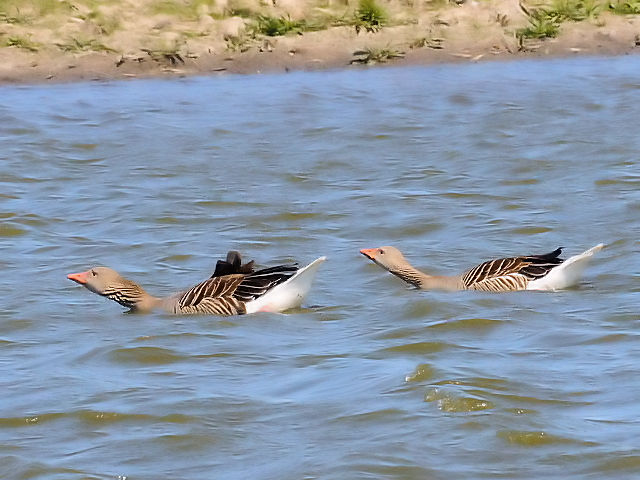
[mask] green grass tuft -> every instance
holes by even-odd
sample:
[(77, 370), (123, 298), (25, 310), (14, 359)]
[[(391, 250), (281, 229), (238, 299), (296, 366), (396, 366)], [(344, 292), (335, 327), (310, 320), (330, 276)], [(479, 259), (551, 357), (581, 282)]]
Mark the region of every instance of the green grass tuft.
[(182, 54), (180, 52), (180, 48), (177, 43), (174, 47), (170, 48), (154, 49), (150, 49), (142, 48), (141, 50), (148, 54), (152, 60), (158, 63), (167, 64), (173, 66), (180, 64), (185, 64)]
[(576, 22), (597, 18), (601, 10), (602, 6), (597, 0), (553, 0), (550, 6), (529, 11), (521, 7), (528, 18), (529, 25), (516, 31), (516, 35), (522, 43), (523, 39), (535, 38), (540, 39), (554, 37), (558, 35), (561, 23), (567, 21), (572, 21)]
[(594, 0), (554, 0), (550, 8), (543, 11), (550, 18), (554, 18), (557, 22), (568, 21), (582, 21), (591, 18), (596, 18), (602, 6)]
[(404, 52), (387, 47), (385, 48), (366, 48), (366, 49), (354, 52), (355, 58), (350, 63), (368, 64), (385, 63), (390, 60), (404, 57)]
[(235, 37), (228, 37), (225, 41), (227, 50), (233, 52), (238, 52), (242, 53), (248, 51), (251, 47), (254, 41), (252, 37), (244, 35), (242, 35)]
[(19, 9), (16, 8), (14, 13), (12, 15), (6, 11), (0, 11), (0, 22), (9, 24), (24, 25), (28, 24), (32, 22), (32, 17), (22, 14)]
[(10, 47), (15, 47), (27, 50), (32, 52), (36, 52), (40, 49), (40, 44), (33, 42), (30, 38), (26, 37), (18, 36), (9, 36), (5, 42), (5, 46)]
[(368, 32), (376, 32), (382, 28), (387, 23), (388, 19), (387, 14), (383, 8), (379, 6), (375, 0), (359, 0), (359, 5), (355, 12), (353, 24), (358, 34), (362, 28)]
[(274, 17), (266, 15), (258, 15), (255, 19), (250, 31), (255, 35), (264, 35), (273, 37), (285, 35), (291, 33), (301, 33), (309, 28), (304, 20), (299, 21), (293, 20), (288, 16)]
[(94, 38), (82, 38), (74, 37), (65, 43), (56, 43), (57, 47), (66, 52), (96, 51), (109, 52), (115, 52), (115, 50), (105, 45)]
[(627, 2), (618, 1), (618, 2), (609, 4), (609, 10), (613, 13), (623, 15), (636, 14), (640, 14), (640, 1), (631, 1)]
[(559, 32), (559, 22), (553, 17), (548, 15), (542, 10), (534, 11), (528, 18), (529, 26), (517, 30), (516, 35), (520, 40), (534, 38), (538, 39), (547, 38), (552, 38), (557, 36)]

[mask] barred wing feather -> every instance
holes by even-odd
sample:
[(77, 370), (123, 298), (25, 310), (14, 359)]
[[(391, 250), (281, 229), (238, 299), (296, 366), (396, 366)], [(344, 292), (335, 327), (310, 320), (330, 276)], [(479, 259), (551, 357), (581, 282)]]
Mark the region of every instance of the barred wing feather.
[(231, 315), (246, 313), (245, 304), (262, 296), (276, 286), (288, 280), (299, 270), (296, 265), (271, 267), (247, 274), (236, 274), (212, 277), (196, 285), (185, 292), (179, 298), (177, 307), (178, 313), (207, 313)]
[(192, 287), (181, 295), (178, 304), (181, 310), (189, 307), (197, 307), (205, 300), (217, 299), (227, 297), (231, 297), (244, 278), (244, 275), (229, 275), (221, 277), (214, 277), (204, 281)]
[(465, 289), (492, 291), (525, 290), (529, 281), (544, 277), (554, 268), (562, 263), (563, 259), (559, 258), (563, 248), (559, 248), (549, 254), (505, 258), (487, 261), (467, 271), (461, 278)]
[(280, 266), (272, 267), (256, 271), (244, 277), (243, 281), (238, 285), (232, 296), (244, 302), (248, 302), (257, 299), (276, 286), (285, 282), (296, 274), (299, 269), (297, 265), (290, 265), (288, 266)]

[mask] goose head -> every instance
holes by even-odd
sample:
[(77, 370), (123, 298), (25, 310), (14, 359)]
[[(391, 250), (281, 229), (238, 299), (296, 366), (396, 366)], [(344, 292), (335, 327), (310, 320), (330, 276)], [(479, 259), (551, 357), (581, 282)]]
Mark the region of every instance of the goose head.
[(98, 266), (92, 268), (87, 271), (78, 273), (74, 273), (67, 275), (67, 278), (79, 284), (84, 286), (91, 291), (100, 295), (106, 295), (111, 291), (118, 289), (119, 286), (123, 286), (128, 281), (122, 277), (114, 270), (107, 267)]
[(389, 271), (393, 271), (400, 267), (407, 265), (407, 261), (401, 252), (396, 247), (388, 246), (376, 247), (378, 248), (361, 249), (360, 253), (367, 257), (375, 263)]
[(116, 271), (107, 267), (98, 266), (100, 267), (94, 267), (84, 272), (68, 274), (67, 278), (85, 287), (89, 290), (97, 294), (108, 298), (128, 308), (135, 310), (148, 310), (153, 304), (153, 297), (149, 296), (139, 285), (134, 282), (123, 277)]

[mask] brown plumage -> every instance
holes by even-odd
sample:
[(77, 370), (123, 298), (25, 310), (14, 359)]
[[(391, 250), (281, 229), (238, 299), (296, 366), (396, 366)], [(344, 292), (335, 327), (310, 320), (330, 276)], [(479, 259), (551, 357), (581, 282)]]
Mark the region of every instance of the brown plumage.
[(155, 297), (149, 294), (138, 284), (123, 277), (115, 271), (106, 267), (95, 267), (85, 272), (69, 274), (68, 278), (84, 286), (91, 291), (115, 301), (134, 312), (146, 312), (159, 308), (173, 314), (202, 314), (233, 315), (247, 313), (247, 305), (296, 275), (299, 270), (298, 265), (282, 265), (254, 271), (252, 261), (243, 265), (239, 253), (232, 251), (228, 253), (226, 261), (218, 261), (215, 272), (212, 277), (180, 293), (164, 298)]
[(528, 282), (545, 276), (555, 267), (562, 263), (563, 259), (559, 258), (563, 248), (558, 248), (552, 252), (542, 255), (521, 256), (491, 260), (472, 268), (462, 275), (461, 281), (464, 288), (470, 290), (493, 291), (497, 292), (501, 291), (520, 290), (526, 289)]
[(577, 283), (584, 268), (592, 255), (604, 247), (602, 243), (565, 261), (560, 258), (562, 247), (546, 254), (503, 258), (487, 261), (470, 269), (461, 275), (453, 276), (432, 276), (418, 270), (411, 265), (397, 248), (389, 246), (359, 250), (362, 254), (401, 279), (421, 289), (468, 290), (476, 290), (492, 292), (503, 292), (529, 289), (550, 290), (565, 288)]
[(297, 273), (298, 269), (296, 265), (283, 265), (272, 267), (244, 274), (238, 273), (219, 276), (214, 276), (192, 287), (180, 295), (172, 313), (201, 313), (223, 315), (233, 315), (246, 313), (246, 304), (262, 296), (279, 284), (284, 282)]

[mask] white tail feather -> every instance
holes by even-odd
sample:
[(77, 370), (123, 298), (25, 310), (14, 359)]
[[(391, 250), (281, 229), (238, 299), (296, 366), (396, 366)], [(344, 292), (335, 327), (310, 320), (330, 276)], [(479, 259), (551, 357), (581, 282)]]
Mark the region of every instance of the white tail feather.
[(567, 288), (577, 284), (581, 280), (582, 275), (592, 256), (603, 248), (604, 244), (601, 243), (591, 248), (580, 254), (570, 257), (561, 264), (553, 269), (545, 276), (539, 279), (529, 282), (527, 286), (527, 290), (557, 290)]
[(279, 312), (294, 308), (299, 307), (309, 291), (318, 268), (327, 259), (324, 256), (317, 259), (305, 267), (298, 270), (296, 274), (285, 282), (278, 285), (269, 291), (264, 295), (246, 304), (246, 309), (247, 313), (263, 312)]

